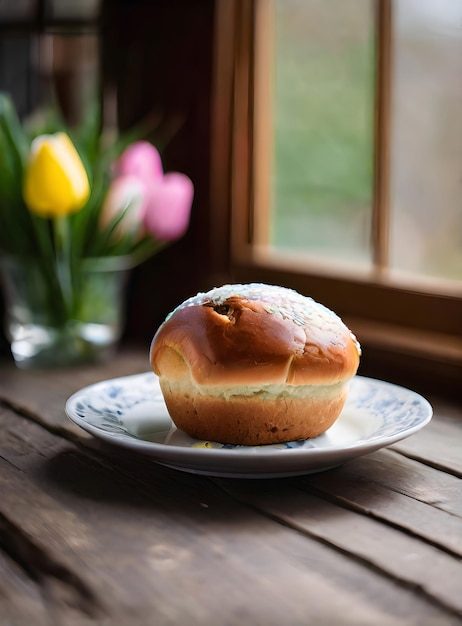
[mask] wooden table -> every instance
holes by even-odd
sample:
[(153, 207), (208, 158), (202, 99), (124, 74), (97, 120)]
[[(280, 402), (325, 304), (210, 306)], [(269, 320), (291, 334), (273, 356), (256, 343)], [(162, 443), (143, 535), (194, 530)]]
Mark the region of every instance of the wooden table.
[(220, 625), (431, 625), (462, 624), (462, 422), (460, 408), (431, 398), (436, 413), (432, 422), (417, 434), (394, 446), (355, 460), (335, 470), (293, 478), (257, 480), (202, 477), (167, 468), (95, 440), (66, 419), (63, 406), (68, 396), (85, 385), (115, 376), (140, 373), (148, 370), (146, 353), (126, 351), (106, 365), (58, 372), (16, 370), (9, 361), (0, 366), (0, 624), (41, 626), (85, 624)]

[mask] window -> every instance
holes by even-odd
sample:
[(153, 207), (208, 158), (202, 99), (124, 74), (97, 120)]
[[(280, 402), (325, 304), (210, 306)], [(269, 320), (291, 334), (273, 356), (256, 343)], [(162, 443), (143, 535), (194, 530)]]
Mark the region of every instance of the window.
[(393, 4), (393, 72), (391, 108), (390, 177), (390, 240), (389, 263), (393, 269), (442, 280), (455, 281), (454, 287), (461, 292), (462, 278), (462, 210), (461, 197), (462, 185), (460, 174), (462, 167), (462, 84), (454, 78), (462, 71), (462, 4), (448, 0), (404, 0)]
[[(462, 66), (462, 35), (454, 2), (434, 0), (346, 0), (334, 3), (315, 0), (239, 0), (219, 6), (217, 44), (215, 154), (214, 190), (223, 189), (229, 176), (232, 239), (231, 258), (234, 279), (278, 282), (307, 293), (339, 312), (367, 346), (454, 366), (459, 377), (462, 363), (462, 134), (459, 76)], [(223, 120), (233, 119), (231, 136), (225, 137)], [(229, 171), (223, 166), (229, 155)]]
[[(260, 161), (264, 153), (268, 159), (256, 186), (256, 215), (268, 213), (267, 219), (257, 219), (255, 237), (265, 247), (285, 253), (292, 251), (313, 255), (324, 260), (349, 261), (368, 268), (372, 261), (370, 234), (372, 221), (374, 158), (374, 14), (372, 0), (349, 0), (337, 4), (334, 12), (330, 2), (286, 0), (261, 3), (257, 25), (255, 69), (257, 79), (256, 102), (256, 158)], [(260, 147), (261, 138), (272, 137), (272, 145)], [(264, 29), (258, 26), (260, 20), (266, 23)], [(266, 199), (258, 204), (261, 194)]]
[(53, 98), (57, 98), (64, 114), (71, 123), (79, 120), (85, 108), (84, 104), (99, 91), (100, 47), (100, 0), (71, 1), (61, 2), (57, 0), (6, 0), (0, 4), (0, 89), (11, 94), (19, 113), (22, 117), (34, 112), (37, 107), (50, 102)]

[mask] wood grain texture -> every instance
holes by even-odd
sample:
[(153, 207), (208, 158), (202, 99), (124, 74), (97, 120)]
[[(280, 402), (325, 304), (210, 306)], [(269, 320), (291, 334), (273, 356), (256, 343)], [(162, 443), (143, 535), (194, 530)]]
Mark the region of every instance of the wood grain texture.
[[(452, 470), (444, 471), (445, 460), (417, 461), (394, 447), (355, 460), (333, 471), (288, 479), (251, 480), (213, 479), (167, 469), (131, 452), (102, 444), (73, 425), (64, 414), (65, 399), (82, 386), (112, 377), (146, 371), (143, 353), (126, 353), (112, 363), (93, 368), (56, 372), (21, 372), (3, 363), (0, 379), (0, 626), (99, 624), (288, 624), (431, 625), (462, 624), (462, 603), (460, 599), (462, 506), (460, 480)], [(449, 407), (443, 409), (440, 428), (438, 411), (431, 425), (439, 452), (443, 457), (445, 437), (460, 435), (462, 427)], [(425, 458), (426, 437), (417, 434), (414, 445)]]
[[(380, 623), (392, 623), (388, 613), (395, 604), (400, 610), (393, 609), (395, 623), (419, 623), (417, 618), (429, 614), (441, 619), (441, 611), (392, 582), (385, 586), (381, 576), (321, 543), (290, 530), (287, 526), (230, 499), (208, 479), (181, 474), (126, 455), (118, 468), (105, 457), (101, 463), (29, 421), (25, 423), (10, 412), (3, 412), (1, 447), (2, 465), (0, 488), (9, 507), (2, 513), (8, 525), (5, 533), (8, 552), (19, 562), (24, 563), (40, 583), (40, 595), (47, 594), (47, 607), (60, 614), (67, 606), (70, 611), (80, 610), (86, 620), (121, 615), (136, 621), (148, 613), (160, 623), (206, 623), (217, 615), (229, 615), (229, 623), (303, 623), (307, 612), (315, 618), (327, 622), (349, 609), (348, 623), (367, 624), (372, 619)], [(357, 596), (355, 604), (350, 601), (352, 593)], [(181, 601), (176, 595), (181, 589)]]
[(338, 508), (334, 511), (331, 503), (312, 495), (299, 493), (294, 489), (284, 487), (284, 493), (270, 485), (250, 494), (239, 485), (234, 490), (232, 482), (227, 482), (227, 489), (240, 500), (270, 514), (275, 518), (295, 529), (351, 555), (409, 587), (417, 586), (424, 595), (428, 596), (462, 616), (462, 598), (460, 594), (460, 582), (462, 578), (462, 563), (460, 559), (439, 550), (418, 538), (405, 534), (394, 528), (359, 512)]
[[(412, 495), (401, 493), (399, 483), (395, 482), (392, 489), (371, 481), (371, 475), (375, 477), (374, 473), (361, 477), (350, 471), (348, 466), (341, 471), (335, 470), (306, 479), (303, 485), (310, 491), (327, 498), (351, 510), (384, 522), (421, 539), (457, 557), (462, 557), (462, 516), (443, 510), (429, 497), (416, 493)], [(456, 489), (455, 497), (460, 501), (462, 500), (460, 485), (455, 485)], [(412, 474), (412, 462), (404, 464), (408, 472)], [(420, 483), (421, 491), (424, 485)], [(440, 531), (444, 527), (444, 534)], [(380, 458), (380, 452), (376, 455)]]
[(13, 367), (12, 362), (7, 360), (0, 361), (0, 401), (28, 417), (58, 432), (62, 429), (66, 433), (72, 433), (79, 437), (87, 437), (82, 430), (71, 423), (66, 416), (64, 410), (65, 402), (71, 394), (88, 385), (112, 378), (151, 371), (148, 356), (148, 349), (144, 350), (119, 350), (110, 361), (105, 363), (60, 370), (19, 370)]
[(428, 427), (422, 430), (418, 436), (410, 438), (394, 445), (394, 449), (409, 457), (414, 458), (434, 467), (462, 478), (462, 455), (461, 428), (462, 410), (455, 419), (439, 412), (436, 419), (432, 420)]

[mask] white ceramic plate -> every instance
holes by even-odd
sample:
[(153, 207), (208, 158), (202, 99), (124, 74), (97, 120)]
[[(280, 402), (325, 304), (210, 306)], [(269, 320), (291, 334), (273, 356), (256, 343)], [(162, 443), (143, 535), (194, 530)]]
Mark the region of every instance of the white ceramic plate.
[(426, 399), (412, 391), (386, 382), (358, 376), (352, 380), (348, 399), (340, 418), (326, 433), (314, 439), (254, 447), (226, 445), (196, 440), (174, 427), (164, 403), (157, 377), (152, 372), (107, 380), (84, 388), (70, 397), (66, 404), (66, 412), (71, 420), (97, 438), (149, 456), (158, 463), (181, 470), (195, 473), (227, 477), (280, 477), (322, 471), (401, 440), (415, 433), (429, 422), (432, 416), (432, 408)]

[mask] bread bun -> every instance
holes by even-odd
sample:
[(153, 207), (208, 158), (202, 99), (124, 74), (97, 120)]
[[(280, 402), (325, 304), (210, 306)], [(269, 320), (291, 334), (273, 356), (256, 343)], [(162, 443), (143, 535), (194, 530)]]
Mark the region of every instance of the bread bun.
[(355, 337), (337, 315), (321, 304), (290, 289), (265, 284), (237, 284), (223, 286), (190, 298), (176, 308), (159, 328), (151, 344), (150, 359), (153, 370), (158, 376), (167, 408), (176, 426), (195, 438), (233, 444), (258, 445), (316, 437), (327, 430), (337, 419), (347, 398), (348, 382), (355, 374), (359, 365), (360, 347)]

